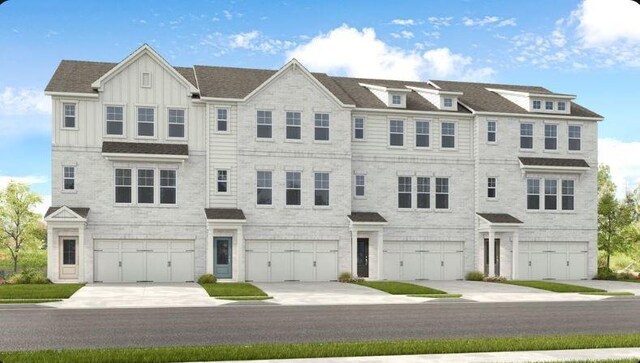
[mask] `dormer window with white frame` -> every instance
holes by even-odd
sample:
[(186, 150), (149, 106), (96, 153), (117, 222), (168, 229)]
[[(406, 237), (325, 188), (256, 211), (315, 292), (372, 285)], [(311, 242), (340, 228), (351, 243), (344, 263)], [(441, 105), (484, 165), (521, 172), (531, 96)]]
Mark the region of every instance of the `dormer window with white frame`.
[(443, 107), (446, 108), (453, 108), (453, 99), (450, 97), (444, 97), (443, 100)]
[(393, 108), (406, 108), (406, 95), (412, 91), (407, 88), (396, 88), (379, 85), (375, 85), (360, 83), (359, 85), (366, 88), (381, 101), (388, 107)]
[(540, 110), (542, 106), (541, 107), (542, 102), (539, 100), (533, 100), (532, 105), (533, 110)]
[(438, 88), (407, 86), (406, 87), (411, 90), (415, 92), (434, 106), (439, 110), (457, 111), (458, 105), (458, 98), (464, 94), (462, 92), (452, 91), (446, 91)]
[(397, 106), (401, 105), (402, 103), (402, 96), (398, 95), (391, 95), (392, 103), (392, 105)]
[(141, 75), (141, 87), (146, 88), (151, 88), (152, 82), (152, 77), (150, 72), (143, 72)]

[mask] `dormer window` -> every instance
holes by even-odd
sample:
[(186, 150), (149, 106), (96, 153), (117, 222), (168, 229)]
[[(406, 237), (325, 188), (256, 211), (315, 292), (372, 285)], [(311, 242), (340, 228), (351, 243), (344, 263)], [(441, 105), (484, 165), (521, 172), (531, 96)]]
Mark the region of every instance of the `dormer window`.
[(536, 110), (540, 110), (541, 108), (541, 101), (539, 100), (534, 100), (533, 103), (533, 109)]
[(400, 95), (392, 95), (392, 104), (395, 105), (401, 105), (402, 101), (402, 100)]
[(553, 101), (545, 101), (545, 110), (553, 110)]
[(445, 108), (452, 108), (453, 106), (453, 99), (448, 97), (445, 97), (443, 101), (443, 104)]
[(563, 101), (559, 101), (557, 104), (557, 110), (560, 111), (566, 111), (566, 103)]

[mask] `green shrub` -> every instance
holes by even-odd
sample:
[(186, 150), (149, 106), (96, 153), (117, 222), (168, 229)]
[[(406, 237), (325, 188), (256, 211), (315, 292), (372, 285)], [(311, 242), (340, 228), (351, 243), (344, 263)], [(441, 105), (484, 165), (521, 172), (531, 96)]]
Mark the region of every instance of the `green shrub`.
[(217, 279), (215, 275), (211, 274), (204, 274), (199, 277), (197, 281), (199, 285), (200, 284), (209, 284), (216, 283), (217, 281)]
[(483, 280), (485, 276), (483, 272), (477, 271), (471, 271), (466, 274), (465, 279), (469, 281), (483, 281)]
[(613, 271), (610, 269), (605, 268), (607, 267), (599, 267), (598, 270), (596, 277), (593, 279), (600, 280), (617, 280), (617, 274)]
[(9, 283), (20, 284), (48, 284), (52, 282), (41, 272), (31, 269), (27, 269), (19, 273), (12, 276), (7, 280)]
[(349, 272), (343, 272), (339, 274), (338, 281), (344, 283), (348, 283), (353, 281), (353, 277), (351, 273)]
[(483, 278), (483, 281), (488, 282), (500, 282), (508, 280), (505, 277), (501, 276), (494, 276), (490, 277), (488, 276)]
[(617, 279), (622, 280), (633, 280), (637, 278), (635, 275), (630, 272), (621, 272), (617, 274)]

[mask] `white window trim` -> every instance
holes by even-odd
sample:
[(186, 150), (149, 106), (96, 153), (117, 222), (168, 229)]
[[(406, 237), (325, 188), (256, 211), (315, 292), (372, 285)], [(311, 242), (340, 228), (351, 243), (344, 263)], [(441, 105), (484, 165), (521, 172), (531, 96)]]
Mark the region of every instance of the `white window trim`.
[[(332, 193), (331, 192), (331, 172), (329, 171), (325, 171), (315, 170), (312, 174), (313, 178), (313, 200), (312, 204), (314, 209), (329, 209), (332, 207), (331, 198)], [(318, 190), (327, 190), (329, 195), (329, 200), (327, 205), (316, 205), (315, 200), (315, 192)], [(316, 174), (327, 174), (328, 176), (329, 187), (326, 189), (320, 189), (316, 188), (315, 181)]]
[[(393, 95), (390, 95), (391, 99), (391, 104), (394, 106), (401, 106), (402, 104), (402, 95), (395, 94), (391, 94)], [(397, 98), (398, 102), (394, 102)]]
[[(536, 129), (535, 122), (527, 121), (521, 121), (519, 122), (518, 133), (518, 147), (520, 152), (535, 152), (535, 131)], [(521, 140), (520, 140), (522, 136), (521, 129), (521, 125), (523, 125), (524, 124), (528, 124), (532, 125), (532, 135), (530, 136), (532, 140), (532, 147), (530, 148), (522, 148), (521, 145)]]
[[(166, 109), (166, 139), (169, 140), (186, 140), (188, 139), (187, 134), (188, 136), (188, 112), (187, 108), (183, 107), (175, 106), (168, 106)], [(170, 136), (169, 131), (170, 122), (169, 121), (169, 111), (171, 110), (180, 110), (184, 111), (184, 121), (183, 125), (184, 129), (184, 136), (182, 137), (174, 137)]]
[[(576, 191), (577, 187), (577, 180), (574, 178), (561, 178), (557, 180), (559, 180), (558, 193), (559, 197), (558, 206), (558, 212), (563, 213), (575, 213), (576, 211), (576, 205), (577, 195)], [(562, 197), (564, 196), (562, 187), (562, 183), (565, 181), (569, 181), (569, 180), (573, 181), (573, 209), (568, 210), (564, 210), (562, 204)]]
[[(231, 108), (229, 107), (214, 107), (215, 123), (214, 132), (220, 134), (230, 134), (231, 132), (231, 124), (230, 120)], [(226, 110), (227, 112), (227, 130), (225, 131), (220, 131), (218, 128), (218, 110)], [(256, 114), (256, 125), (257, 123), (257, 112)]]
[[(488, 201), (493, 202), (498, 201), (498, 177), (494, 175), (487, 175), (486, 184), (486, 188), (485, 199)], [(496, 179), (495, 180), (495, 185), (493, 189), (495, 190), (495, 196), (493, 197), (489, 197), (488, 194), (489, 187), (488, 184), (490, 178)]]
[[(544, 195), (544, 178), (533, 176), (529, 176), (524, 178), (524, 186), (525, 192), (524, 207), (525, 211), (533, 213), (539, 213), (544, 210), (544, 200), (540, 200)], [(529, 194), (528, 189), (528, 180), (532, 179), (538, 180), (538, 194)], [(538, 203), (539, 209), (528, 209), (528, 199), (529, 195), (538, 195)]]
[[(524, 178), (525, 197), (524, 204), (524, 210), (528, 213), (537, 213), (560, 214), (573, 214), (577, 213), (577, 191), (578, 185), (577, 178), (569, 177), (546, 177), (538, 175), (532, 175)], [(562, 210), (562, 180), (572, 180), (574, 184), (574, 190), (573, 199), (574, 209), (570, 210)], [(539, 209), (528, 209), (527, 201), (528, 197), (528, 191), (527, 180), (530, 179), (534, 179), (539, 180)], [(545, 180), (556, 180), (557, 184), (556, 189), (556, 209), (546, 209), (545, 188)]]
[[(303, 195), (302, 191), (303, 181), (303, 175), (302, 171), (298, 170), (286, 170), (284, 174), (285, 180), (284, 187), (285, 191), (284, 196), (284, 204), (285, 208), (298, 209), (303, 208)], [(287, 174), (290, 173), (298, 173), (300, 177), (300, 188), (288, 188), (287, 183)], [(291, 205), (287, 204), (287, 191), (290, 190), (299, 190), (300, 194), (300, 204), (295, 205), (293, 204)]]
[[(486, 120), (486, 124), (485, 122), (486, 128), (486, 143), (489, 145), (497, 145), (498, 143), (498, 121), (496, 120)], [(495, 135), (495, 141), (489, 141), (489, 136), (488, 136), (490, 132), (493, 132)], [(495, 131), (490, 131), (489, 130), (489, 123), (492, 122), (495, 124)]]
[[(363, 116), (354, 116), (352, 119), (352, 141), (362, 142), (366, 141), (366, 118)], [(362, 131), (363, 135), (364, 136), (360, 139), (356, 138), (355, 135), (355, 131), (356, 129), (355, 124), (355, 120), (357, 119), (362, 119), (363, 123)]]
[[(303, 141), (303, 130), (302, 126), (303, 122), (303, 113), (302, 111), (294, 110), (285, 110), (284, 115), (284, 138), (285, 142), (298, 143), (302, 143)], [(299, 113), (300, 115), (300, 125), (296, 126), (291, 125), (291, 126), (287, 124), (287, 113)], [(300, 130), (300, 138), (298, 139), (292, 139), (287, 137), (287, 133), (288, 127), (298, 127)]]
[[(543, 152), (548, 153), (559, 153), (560, 147), (560, 130), (559, 123), (555, 122), (544, 121), (544, 125), (542, 129), (543, 143)], [(546, 126), (549, 125), (555, 125), (556, 127), (556, 149), (547, 149), (546, 146)]]
[[(388, 148), (397, 149), (406, 149), (407, 141), (407, 123), (405, 119), (401, 118), (393, 118), (389, 117), (387, 123), (387, 146)], [(402, 122), (402, 128), (403, 144), (399, 146), (400, 145), (391, 145), (391, 122), (394, 121), (398, 121)], [(395, 133), (393, 134), (397, 134), (399, 133)]]
[[(417, 211), (433, 211), (435, 207), (434, 206), (435, 200), (434, 185), (432, 181), (435, 179), (431, 176), (423, 175), (416, 175), (415, 180), (415, 208), (411, 208)], [(429, 208), (418, 208), (418, 178), (427, 178), (429, 181)]]
[[(448, 109), (450, 110), (455, 108), (456, 102), (454, 97), (442, 97), (442, 108), (444, 109)], [(446, 105), (446, 101), (447, 99), (451, 100), (451, 105), (449, 106)]]
[[(568, 153), (577, 154), (583, 153), (583, 142), (584, 128), (583, 123), (568, 122), (567, 127), (567, 151)], [(570, 141), (569, 128), (571, 126), (576, 126), (580, 127), (580, 149), (578, 150), (571, 150), (569, 147), (569, 139)]]
[[(137, 173), (136, 168), (129, 166), (114, 166), (112, 170), (112, 180), (113, 184), (112, 188), (113, 194), (114, 199), (113, 200), (114, 206), (132, 206), (136, 205), (137, 197)], [(126, 169), (130, 170), (131, 176), (131, 183), (129, 186), (131, 189), (131, 202), (127, 203), (117, 202), (116, 197), (116, 189), (118, 186), (116, 183), (116, 169)]]
[[(216, 168), (214, 169), (215, 175), (215, 189), (214, 194), (223, 195), (229, 195), (230, 193), (230, 169), (228, 168)], [(218, 177), (219, 179), (218, 172), (220, 171), (226, 171), (227, 179), (226, 181), (227, 185), (227, 191), (225, 192), (220, 192), (218, 189), (218, 181), (219, 183)]]
[[(433, 179), (433, 193), (434, 197), (433, 210), (436, 212), (449, 212), (452, 210), (451, 206), (452, 202), (451, 198), (452, 182), (451, 183), (452, 178), (449, 176), (435, 176), (431, 179)], [(436, 204), (437, 200), (437, 179), (447, 179), (447, 189), (448, 189), (446, 194), (448, 203), (447, 204), (447, 208), (437, 208)], [(439, 194), (444, 194), (443, 192)]]
[[(178, 207), (178, 170), (173, 168), (158, 167), (156, 170), (158, 182), (157, 180), (157, 196), (158, 206), (165, 207), (171, 207), (173, 206)], [(175, 189), (175, 203), (161, 203), (161, 187), (162, 189), (161, 182), (161, 171), (168, 171), (171, 170), (175, 171), (175, 179), (176, 185), (172, 187), (170, 185), (164, 188), (171, 188)]]
[[(544, 111), (548, 112), (552, 112), (555, 111), (555, 102), (553, 101), (544, 101)], [(551, 108), (547, 108), (547, 104), (549, 103), (551, 104)]]
[[(459, 126), (457, 121), (441, 120), (439, 124), (439, 149), (443, 151), (457, 151), (459, 142), (458, 140), (459, 132)], [(442, 127), (444, 123), (453, 123), (454, 125), (454, 147), (450, 148), (446, 148), (442, 146), (442, 139), (443, 135), (442, 131)]]
[[(331, 134), (332, 134), (331, 127), (332, 121), (331, 113), (329, 112), (315, 111), (313, 113), (313, 141), (314, 143), (325, 144), (332, 143), (332, 139)], [(329, 125), (328, 127), (317, 127), (315, 123), (316, 120), (315, 117), (318, 114), (324, 114), (328, 115), (328, 119)], [(326, 128), (328, 131), (328, 139), (326, 140), (316, 140), (315, 136), (315, 132), (316, 128)]]
[[(135, 139), (148, 139), (146, 140), (158, 139), (158, 135), (159, 125), (160, 124), (158, 116), (158, 109), (157, 105), (151, 105), (135, 104), (135, 113), (134, 117), (135, 121)], [(138, 108), (152, 108), (154, 111), (154, 136), (140, 136), (138, 130), (139, 123), (138, 120)]]
[[(126, 104), (114, 103), (108, 103), (103, 105), (103, 137), (106, 138), (122, 139), (127, 137), (127, 112), (128, 112)], [(107, 131), (107, 107), (121, 107), (123, 111), (123, 121), (122, 119), (123, 127), (123, 131), (122, 135), (108, 134)]]
[[(254, 188), (254, 193), (253, 197), (255, 198), (254, 203), (257, 208), (275, 208), (275, 199), (273, 183), (275, 173), (273, 169), (255, 169)], [(271, 187), (267, 188), (265, 187), (260, 189), (271, 189), (271, 204), (258, 204), (257, 194), (258, 188), (258, 172), (267, 172), (271, 173)]]
[[(63, 164), (62, 167), (62, 179), (61, 192), (67, 194), (76, 194), (77, 192), (78, 186), (77, 179), (78, 181), (77, 174), (77, 165), (75, 164)], [(70, 167), (74, 169), (74, 178), (73, 176), (74, 184), (74, 189), (65, 189), (64, 185), (65, 183), (66, 178), (67, 179), (64, 174), (64, 169)]]
[[(62, 130), (75, 131), (79, 130), (79, 101), (73, 100), (61, 100), (61, 123), (60, 127)], [(71, 104), (75, 105), (75, 116), (74, 114), (75, 120), (75, 126), (73, 127), (65, 127), (65, 104)]]
[[(421, 150), (428, 150), (432, 149), (433, 142), (432, 131), (432, 127), (433, 123), (432, 120), (428, 119), (415, 119), (414, 122), (414, 148)], [(426, 122), (428, 126), (428, 133), (425, 135), (428, 135), (428, 146), (417, 146), (417, 135), (418, 137), (417, 128), (417, 123), (419, 122)]]
[[(112, 179), (113, 205), (116, 207), (132, 207), (155, 208), (178, 208), (180, 203), (179, 198), (179, 168), (174, 166), (140, 165), (133, 166), (129, 165), (114, 165), (112, 169)], [(176, 170), (176, 203), (172, 204), (160, 203), (160, 170)], [(131, 170), (131, 203), (122, 203), (116, 202), (115, 183), (115, 169), (127, 169)], [(138, 203), (138, 170), (154, 170), (154, 203)]]
[[(143, 88), (152, 88), (153, 82), (152, 72), (141, 72), (140, 75), (140, 87)], [(144, 75), (147, 74), (149, 75), (149, 85), (145, 85), (144, 82)]]
[[(417, 198), (416, 194), (417, 186), (415, 180), (414, 175), (402, 174), (398, 174), (395, 178), (395, 204), (396, 210), (401, 212), (406, 211), (416, 211), (416, 204)], [(411, 183), (410, 200), (411, 206), (407, 208), (400, 207), (399, 204), (400, 191), (399, 190), (399, 178), (409, 178)], [(402, 192), (403, 194), (407, 194), (407, 192)]]
[[(261, 142), (273, 142), (274, 140), (274, 110), (272, 109), (258, 108), (255, 113), (255, 123), (254, 121), (255, 129), (254, 128), (255, 135), (255, 140)], [(271, 121), (270, 125), (271, 129), (271, 137), (267, 138), (268, 137), (259, 137), (258, 134), (258, 126), (262, 124), (258, 124), (258, 113), (259, 111), (270, 112), (271, 114)], [(265, 125), (267, 124), (263, 124), (261, 125)]]
[[(366, 185), (367, 183), (366, 179), (366, 175), (361, 173), (354, 174), (354, 178), (353, 182), (354, 188), (353, 193), (354, 199), (362, 199), (360, 200), (366, 199), (367, 193), (367, 189)], [(357, 186), (358, 188), (357, 179), (359, 177), (363, 177), (364, 183), (362, 186), (364, 189), (364, 195), (358, 195), (357, 192)]]
[[(539, 99), (532, 99), (531, 102), (531, 109), (535, 111), (543, 111), (544, 109), (543, 101)], [(535, 108), (535, 102), (539, 102), (540, 104), (540, 108)]]

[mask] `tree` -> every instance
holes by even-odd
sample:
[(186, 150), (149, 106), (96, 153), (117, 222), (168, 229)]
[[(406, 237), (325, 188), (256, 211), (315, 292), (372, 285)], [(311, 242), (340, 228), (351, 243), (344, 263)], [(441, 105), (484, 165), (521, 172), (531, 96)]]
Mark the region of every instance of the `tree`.
[(618, 253), (626, 253), (631, 251), (639, 236), (638, 230), (634, 223), (637, 216), (636, 209), (636, 199), (629, 193), (622, 203), (616, 197), (616, 187), (612, 180), (609, 167), (606, 165), (600, 165), (598, 172), (598, 248), (606, 254), (606, 268), (610, 270), (610, 259), (613, 254)]
[(6, 188), (0, 192), (0, 246), (7, 249), (12, 259), (14, 272), (18, 271), (18, 262), (25, 248), (28, 247), (42, 246), (40, 216), (33, 211), (36, 205), (42, 201), (41, 197), (37, 194), (30, 191), (28, 185), (14, 182), (10, 182)]

